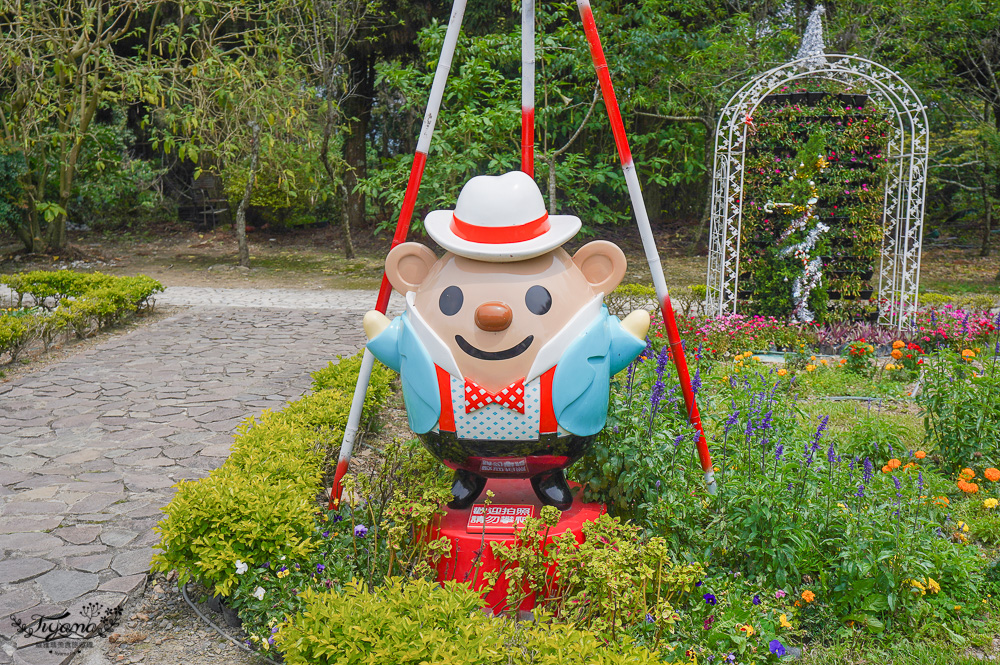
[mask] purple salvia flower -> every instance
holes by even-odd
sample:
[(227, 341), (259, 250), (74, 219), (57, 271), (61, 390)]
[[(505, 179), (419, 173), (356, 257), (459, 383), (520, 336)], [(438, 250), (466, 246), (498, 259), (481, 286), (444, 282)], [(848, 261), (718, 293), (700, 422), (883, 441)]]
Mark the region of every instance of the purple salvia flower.
[(922, 491), (924, 486), (924, 481), (922, 475), (922, 470), (918, 470), (918, 490)]
[(700, 375), (700, 367), (698, 367), (693, 378), (691, 383), (693, 394), (697, 395), (699, 390), (702, 385), (702, 381)]
[(659, 378), (662, 378), (669, 360), (668, 356), (669, 348), (666, 344), (661, 350), (657, 357), (656, 368), (656, 373)]
[(821, 419), (814, 437), (812, 449), (813, 451), (817, 451), (819, 448), (819, 442), (824, 432), (827, 428), (829, 419), (829, 415), (821, 417)]
[(665, 387), (661, 379), (657, 379), (651, 391), (650, 400), (653, 415), (655, 416), (655, 413), (658, 408), (660, 403), (662, 400), (665, 388)]
[(737, 423), (739, 416), (739, 409), (734, 409), (730, 416), (727, 420), (725, 424), (725, 429), (724, 431), (727, 436), (732, 427)]
[(674, 444), (675, 448), (677, 448), (684, 438), (684, 434), (680, 434), (676, 436)]
[(901, 483), (899, 479), (894, 475), (893, 474), (892, 479), (893, 481), (896, 489), (899, 490), (901, 489)]
[(775, 452), (775, 460), (777, 461), (781, 461), (783, 454), (783, 446), (784, 445), (780, 444), (776, 447)]
[(857, 491), (854, 495), (858, 498), (864, 498), (864, 485), (859, 483)]
[(862, 481), (866, 484), (871, 480), (874, 474), (874, 470), (873, 465), (870, 458), (866, 457), (864, 464), (864, 469), (862, 477)]

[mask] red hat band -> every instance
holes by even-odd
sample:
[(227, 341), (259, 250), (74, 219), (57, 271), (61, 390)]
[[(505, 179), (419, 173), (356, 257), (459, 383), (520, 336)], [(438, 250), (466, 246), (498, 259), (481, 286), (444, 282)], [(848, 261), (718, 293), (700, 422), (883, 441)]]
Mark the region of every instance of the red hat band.
[(486, 244), (504, 244), (528, 241), (539, 237), (549, 231), (550, 227), (547, 211), (542, 216), (528, 223), (508, 226), (490, 227), (474, 225), (463, 221), (453, 214), (453, 218), (450, 228), (458, 237), (471, 242)]

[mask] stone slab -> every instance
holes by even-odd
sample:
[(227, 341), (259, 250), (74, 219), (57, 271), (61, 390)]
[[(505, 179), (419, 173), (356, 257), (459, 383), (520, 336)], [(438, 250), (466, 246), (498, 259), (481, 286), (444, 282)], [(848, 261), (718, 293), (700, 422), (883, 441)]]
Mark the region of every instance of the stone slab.
[(44, 559), (32, 557), (24, 557), (22, 558), (12, 558), (0, 562), (0, 584), (12, 584), (22, 582), (39, 576), (54, 568), (54, 564)]
[(75, 545), (82, 545), (93, 542), (101, 533), (102, 527), (98, 525), (79, 525), (75, 526), (59, 528), (52, 533), (66, 541)]
[(39, 585), (52, 602), (56, 603), (77, 598), (90, 591), (97, 589), (99, 582), (98, 574), (66, 570), (52, 570), (38, 579)]
[(144, 548), (122, 552), (116, 555), (110, 567), (120, 575), (125, 576), (148, 572), (153, 554), (153, 547), (144, 547)]

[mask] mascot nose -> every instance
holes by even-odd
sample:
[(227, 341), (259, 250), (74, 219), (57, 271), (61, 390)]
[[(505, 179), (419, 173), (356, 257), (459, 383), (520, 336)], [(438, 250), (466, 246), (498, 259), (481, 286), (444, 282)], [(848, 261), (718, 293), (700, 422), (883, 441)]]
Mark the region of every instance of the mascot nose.
[(481, 330), (492, 332), (499, 332), (508, 328), (512, 320), (512, 311), (509, 306), (501, 302), (489, 302), (481, 304), (476, 310), (475, 315), (475, 323)]

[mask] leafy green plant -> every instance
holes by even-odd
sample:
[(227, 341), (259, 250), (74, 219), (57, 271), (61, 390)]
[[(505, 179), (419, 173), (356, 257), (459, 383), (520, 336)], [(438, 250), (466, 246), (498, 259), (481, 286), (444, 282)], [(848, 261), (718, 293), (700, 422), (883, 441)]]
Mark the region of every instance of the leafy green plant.
[(481, 599), (477, 593), (456, 582), (438, 583), (394, 578), (373, 593), (357, 584), (350, 584), (344, 593), (307, 591), (303, 595), (304, 609), (278, 628), (274, 639), (289, 665), (358, 664), (375, 662), (399, 665), (435, 662), (457, 665), (554, 665), (565, 662), (570, 653), (575, 660), (596, 665), (633, 663), (638, 665), (662, 662), (656, 655), (642, 648), (625, 645), (606, 645), (595, 635), (541, 616), (534, 625), (521, 626), (508, 619), (487, 617), (481, 610)]
[(971, 465), (983, 456), (992, 464), (1000, 463), (1000, 442), (995, 434), (1000, 431), (1000, 374), (997, 370), (997, 355), (982, 366), (975, 364), (975, 351), (966, 349), (959, 353), (947, 348), (939, 348), (924, 365), (924, 388), (917, 398), (923, 412), (926, 443), (941, 457), (944, 467), (950, 471)]
[[(543, 509), (541, 519), (527, 520), (512, 542), (490, 541), (493, 557), (503, 565), (485, 575), (494, 584), (502, 575), (509, 583), (508, 589), (523, 589), (526, 595), (534, 595), (538, 607), (551, 611), (561, 619), (592, 630), (613, 643), (625, 634), (647, 642), (656, 649), (662, 638), (672, 632), (698, 581), (704, 574), (704, 567), (699, 563), (680, 565), (671, 560), (666, 541), (660, 537), (640, 538), (638, 528), (606, 515), (583, 525), (583, 543), (578, 543), (574, 534), (567, 531), (550, 539), (549, 532), (558, 522), (558, 514), (551, 507)], [(522, 599), (510, 592), (508, 603), (516, 608)]]
[(875, 349), (873, 345), (863, 340), (850, 343), (845, 350), (844, 356), (846, 360), (844, 367), (847, 371), (863, 376), (871, 376), (874, 370)]
[[(6, 284), (15, 294), (19, 308), (0, 314), (0, 354), (8, 351), (12, 362), (24, 347), (40, 338), (46, 351), (57, 336), (65, 332), (71, 332), (81, 339), (100, 329), (110, 327), (126, 321), (139, 311), (151, 308), (154, 294), (163, 291), (163, 286), (154, 279), (141, 275), (133, 277), (117, 277), (95, 273), (79, 273), (62, 269), (62, 271), (37, 271), (0, 276), (0, 284)], [(25, 296), (30, 296), (36, 305), (31, 308), (21, 308)]]

